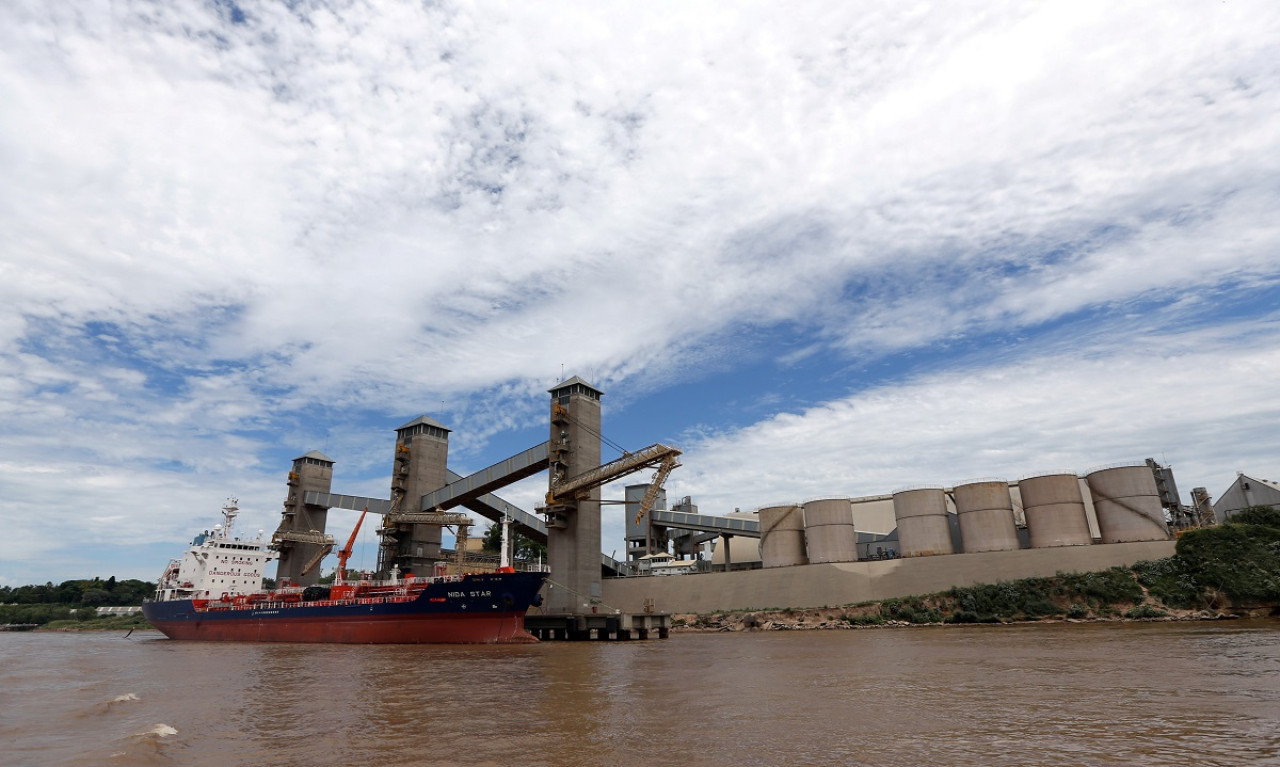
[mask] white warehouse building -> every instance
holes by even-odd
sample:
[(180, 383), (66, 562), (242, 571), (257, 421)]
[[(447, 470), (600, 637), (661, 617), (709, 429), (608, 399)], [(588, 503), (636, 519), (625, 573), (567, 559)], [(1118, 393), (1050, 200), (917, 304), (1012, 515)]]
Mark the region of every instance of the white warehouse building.
[(1239, 472), (1236, 480), (1228, 490), (1224, 492), (1214, 504), (1214, 515), (1220, 524), (1237, 512), (1251, 506), (1273, 506), (1280, 507), (1280, 483), (1270, 480), (1256, 478)]

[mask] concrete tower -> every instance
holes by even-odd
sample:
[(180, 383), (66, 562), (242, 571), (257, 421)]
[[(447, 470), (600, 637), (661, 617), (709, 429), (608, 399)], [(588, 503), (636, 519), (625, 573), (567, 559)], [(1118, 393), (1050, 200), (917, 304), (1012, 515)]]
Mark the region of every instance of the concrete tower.
[(316, 556), (323, 556), (332, 545), (332, 538), (325, 535), (328, 507), (305, 504), (305, 495), (309, 492), (330, 493), (334, 461), (318, 451), (313, 450), (295, 459), (288, 477), (288, 492), (280, 525), (273, 536), (273, 544), (280, 552), (277, 568), (277, 580), (304, 585), (314, 585), (320, 576), (320, 567)]
[[(600, 488), (595, 488), (585, 498), (556, 509), (548, 523), (548, 557), (553, 585), (548, 591), (544, 613), (584, 613), (584, 605), (598, 602), (601, 596), (601, 539)], [(601, 465), (601, 391), (575, 376), (551, 388), (550, 482), (570, 478)]]
[(418, 513), (422, 496), (447, 484), (447, 465), (449, 429), (424, 415), (398, 428), (391, 484), (392, 511), (384, 521), (379, 556), (379, 571), (385, 575), (396, 564), (402, 573), (430, 575), (434, 564), (441, 559), (441, 529), (439, 525), (397, 523), (395, 518), (398, 513)]

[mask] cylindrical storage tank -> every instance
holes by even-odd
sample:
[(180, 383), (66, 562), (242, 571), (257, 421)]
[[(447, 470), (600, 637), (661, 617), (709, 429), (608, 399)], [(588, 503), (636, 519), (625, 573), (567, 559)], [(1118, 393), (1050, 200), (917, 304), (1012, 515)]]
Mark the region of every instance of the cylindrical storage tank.
[(1011, 550), (1017, 550), (1019, 546), (1014, 520), (1012, 500), (1007, 482), (1000, 480), (983, 480), (955, 486), (954, 495), (964, 553)]
[(808, 559), (810, 563), (850, 562), (857, 561), (857, 537), (854, 524), (851, 501), (847, 497), (807, 501), (803, 507), (803, 516)]
[(1074, 473), (1054, 473), (1023, 478), (1018, 483), (1029, 535), (1031, 548), (1089, 545), (1092, 541), (1079, 479)]
[(900, 556), (907, 557), (949, 554), (955, 553), (952, 540), (945, 495), (941, 488), (921, 488), (901, 491), (893, 493), (893, 507), (898, 530)]
[(1092, 471), (1086, 477), (1094, 505), (1102, 542), (1113, 543), (1168, 540), (1169, 534), (1152, 470), (1144, 464), (1109, 468)]
[(760, 508), (758, 514), (761, 535), (760, 546), (762, 566), (766, 568), (807, 564), (802, 509), (799, 505), (790, 504)]

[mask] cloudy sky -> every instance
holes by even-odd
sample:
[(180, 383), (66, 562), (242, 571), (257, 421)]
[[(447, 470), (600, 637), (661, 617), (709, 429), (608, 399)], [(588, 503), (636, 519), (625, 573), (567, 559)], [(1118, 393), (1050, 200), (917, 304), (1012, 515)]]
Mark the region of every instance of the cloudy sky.
[[(466, 474), (546, 439), (547, 387), (576, 373), (605, 390), (605, 436), (632, 449), (662, 440), (686, 451), (668, 496), (691, 495), (705, 514), (820, 496), (881, 494), (905, 486), (1155, 458), (1173, 465), (1184, 494), (1202, 484), (1217, 497), (1241, 470), (1264, 477), (1280, 475), (1280, 14), (1275, 2), (1031, 3), (522, 3), (172, 2), (8, 0), (0, 14), (0, 585), (111, 575), (151, 579), (236, 494), (248, 529), (276, 527), (291, 458), (316, 448), (336, 459), (335, 491), (386, 497), (395, 427), (425, 412), (452, 428), (451, 468)], [(504, 493), (528, 510), (546, 488), (539, 476)], [(606, 510), (604, 551), (622, 550), (620, 510)], [(345, 535), (355, 515), (334, 511), (330, 533)]]

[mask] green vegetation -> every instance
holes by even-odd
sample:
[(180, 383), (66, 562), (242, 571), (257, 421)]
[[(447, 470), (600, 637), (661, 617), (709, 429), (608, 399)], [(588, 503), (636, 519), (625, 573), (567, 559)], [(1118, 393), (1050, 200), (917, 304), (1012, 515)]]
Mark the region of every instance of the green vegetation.
[(878, 617), (885, 621), (904, 621), (910, 623), (935, 623), (943, 621), (943, 615), (938, 608), (926, 604), (919, 598), (915, 597), (898, 600), (890, 600), (881, 603)]
[(1190, 585), (1202, 599), (1211, 602), (1221, 601), (1219, 595), (1224, 595), (1235, 606), (1254, 607), (1273, 605), (1280, 601), (1280, 510), (1270, 507), (1252, 507), (1238, 513), (1225, 524), (1218, 527), (1189, 531), (1178, 542), (1176, 559)]
[(1050, 578), (1035, 578), (966, 587), (956, 587), (931, 598), (946, 615), (945, 621), (952, 623), (987, 623), (1062, 617), (1080, 619), (1112, 606), (1140, 603), (1144, 598), (1142, 587), (1134, 580), (1132, 572), (1126, 568), (1113, 568), (1105, 571), (1079, 574), (1059, 574)]
[[(512, 550), (514, 558), (520, 560), (533, 560), (538, 559), (547, 560), (547, 550), (546, 545), (534, 541), (518, 533), (513, 530)], [(501, 552), (502, 525), (495, 522), (487, 528), (483, 537), (482, 550), (488, 553), (497, 554)]]
[(886, 620), (878, 614), (856, 614), (854, 615), (846, 615), (841, 619), (846, 623), (853, 626), (872, 625), (882, 625)]
[(105, 580), (99, 578), (67, 581), (55, 586), (51, 583), (13, 587), (0, 587), (0, 624), (14, 624), (32, 623), (48, 627), (107, 628), (146, 626), (145, 621), (134, 621), (135, 616), (108, 616), (98, 617), (96, 608), (102, 606), (138, 606), (155, 592), (156, 584), (132, 579), (119, 581), (113, 576)]
[(1132, 568), (1138, 583), (1147, 589), (1151, 597), (1171, 608), (1180, 609), (1197, 609), (1210, 606), (1208, 602), (1202, 598), (1203, 589), (1193, 573), (1189, 570), (1185, 559), (1177, 555), (1163, 559), (1138, 562)]

